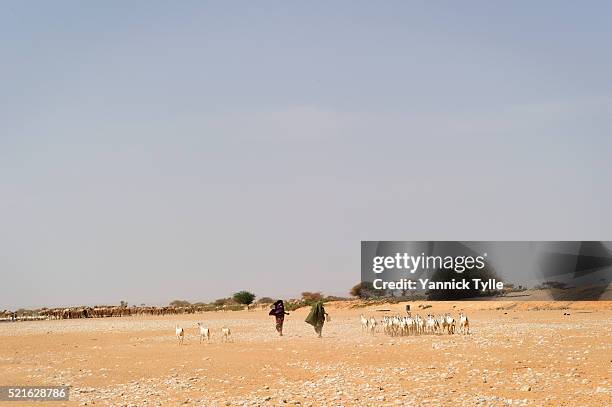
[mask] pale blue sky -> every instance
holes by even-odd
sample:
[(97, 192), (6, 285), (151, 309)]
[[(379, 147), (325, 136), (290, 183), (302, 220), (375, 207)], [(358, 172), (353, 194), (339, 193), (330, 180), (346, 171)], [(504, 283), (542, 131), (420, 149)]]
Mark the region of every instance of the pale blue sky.
[(173, 299), (210, 300), (247, 288), (262, 296), (294, 296), (307, 289), (342, 295), (359, 280), (360, 240), (584, 240), (611, 240), (612, 176), (612, 5), (608, 2), (300, 2), (150, 2), (5, 1), (0, 6), (0, 307), (113, 303), (166, 303)]

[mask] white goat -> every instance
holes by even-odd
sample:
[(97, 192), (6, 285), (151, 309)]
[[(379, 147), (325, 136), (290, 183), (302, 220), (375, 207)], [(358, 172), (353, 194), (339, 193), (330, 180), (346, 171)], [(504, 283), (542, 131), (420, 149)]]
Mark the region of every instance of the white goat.
[(368, 319), (362, 314), (360, 314), (361, 325), (362, 331), (367, 331), (368, 329)]
[(447, 313), (445, 318), (448, 329), (448, 333), (450, 334), (454, 334), (455, 332), (455, 321), (451, 314), (449, 313)]
[[(426, 319), (417, 314), (413, 316), (409, 313), (405, 316), (400, 315), (394, 316), (384, 316), (380, 322), (384, 334), (391, 336), (405, 336), (429, 334), (436, 334), (438, 335), (446, 333), (450, 335), (455, 334), (458, 326), (461, 333), (469, 334), (469, 320), (462, 311), (459, 316), (457, 321), (450, 312), (435, 315), (428, 313)], [(375, 331), (376, 323), (376, 319), (367, 320), (367, 328), (373, 332)]]
[(226, 327), (222, 327), (221, 332), (222, 335), (221, 342), (229, 342), (230, 337), (231, 333), (230, 328)]
[(437, 320), (430, 314), (428, 314), (426, 321), (426, 332), (430, 334), (435, 334), (439, 329), (439, 324)]
[(205, 338), (207, 342), (210, 342), (211, 337), (210, 334), (210, 330), (209, 328), (204, 326), (202, 323), (198, 322), (197, 325), (199, 328), (200, 339), (200, 343), (202, 343)]
[(372, 334), (374, 334), (376, 330), (377, 322), (375, 318), (373, 317), (371, 317), (369, 321), (369, 329)]
[(459, 316), (459, 329), (462, 334), (469, 334), (469, 321), (467, 316), (466, 316), (462, 311)]
[(425, 333), (425, 322), (421, 316), (417, 314), (414, 319), (414, 324), (416, 329), (416, 333), (418, 334), (422, 334)]
[(178, 346), (179, 345), (183, 344), (184, 338), (184, 332), (183, 328), (179, 327), (178, 323), (175, 328), (175, 331), (178, 342)]

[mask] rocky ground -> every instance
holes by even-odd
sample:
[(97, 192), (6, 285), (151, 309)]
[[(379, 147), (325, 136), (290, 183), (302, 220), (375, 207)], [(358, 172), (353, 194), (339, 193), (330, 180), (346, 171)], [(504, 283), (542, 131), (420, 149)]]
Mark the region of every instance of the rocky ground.
[[(215, 406), (295, 405), (308, 406), (396, 405), (419, 406), (599, 406), (612, 405), (612, 302), (562, 304), (556, 303), (523, 304), (480, 302), (440, 302), (419, 313), (466, 310), (471, 320), (471, 335), (389, 337), (380, 332), (372, 335), (361, 332), (359, 313), (378, 317), (402, 312), (404, 304), (351, 308), (354, 304), (342, 303), (327, 306), (333, 320), (325, 325), (323, 339), (316, 338), (312, 327), (303, 322), (307, 309), (298, 310), (286, 318), (284, 338), (275, 335), (273, 319), (265, 310), (209, 313), (171, 317), (140, 317), (7, 323), (0, 324), (0, 385), (72, 385), (69, 405), (78, 406)], [(196, 321), (203, 321), (211, 327), (213, 334), (211, 344), (200, 344), (196, 336)], [(187, 334), (184, 346), (178, 346), (173, 330), (176, 323), (185, 328)], [(220, 328), (225, 325), (232, 329), (232, 342), (220, 343)]]

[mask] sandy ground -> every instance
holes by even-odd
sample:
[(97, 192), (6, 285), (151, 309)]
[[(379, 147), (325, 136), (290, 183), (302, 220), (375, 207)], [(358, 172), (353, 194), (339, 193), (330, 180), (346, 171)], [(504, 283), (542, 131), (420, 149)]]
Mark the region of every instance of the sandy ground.
[[(539, 405), (554, 406), (612, 406), (612, 302), (560, 304), (546, 303), (439, 302), (421, 313), (466, 310), (472, 325), (471, 335), (389, 337), (381, 333), (370, 335), (361, 332), (359, 313), (382, 317), (381, 309), (392, 309), (387, 314), (401, 313), (405, 304), (358, 308), (342, 303), (326, 306), (333, 320), (325, 325), (323, 339), (316, 338), (312, 327), (304, 323), (307, 309), (297, 310), (285, 319), (285, 337), (276, 336), (273, 319), (265, 310), (209, 313), (171, 317), (138, 317), (6, 323), (0, 324), (0, 385), (71, 385), (71, 402), (28, 403), (32, 405), (159, 406), (190, 405), (264, 405), (347, 406), (356, 405), (463, 406)], [(198, 344), (196, 321), (204, 321), (213, 329), (211, 344)], [(185, 328), (187, 335), (184, 346), (178, 346), (174, 334), (176, 322)], [(220, 329), (225, 324), (232, 329), (232, 343), (220, 343)], [(4, 402), (12, 406), (29, 404)]]

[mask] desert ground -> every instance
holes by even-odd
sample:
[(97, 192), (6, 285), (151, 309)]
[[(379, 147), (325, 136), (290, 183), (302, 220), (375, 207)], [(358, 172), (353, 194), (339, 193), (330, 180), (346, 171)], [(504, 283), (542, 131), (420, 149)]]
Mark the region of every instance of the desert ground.
[[(612, 405), (612, 301), (566, 303), (550, 302), (433, 302), (428, 310), (418, 310), (419, 303), (410, 303), (424, 317), (428, 312), (465, 311), (470, 319), (470, 335), (433, 335), (390, 337), (379, 331), (373, 335), (362, 332), (359, 315), (375, 316), (403, 314), (405, 303), (356, 307), (354, 302), (326, 304), (331, 320), (325, 324), (322, 339), (317, 338), (312, 327), (303, 322), (309, 310), (304, 308), (291, 313), (285, 320), (285, 336), (279, 338), (267, 310), (214, 312), (193, 315), (14, 322), (0, 324), (0, 385), (70, 385), (70, 402), (29, 402), (34, 405), (109, 406), (221, 406), (240, 405), (364, 406), (381, 405), (431, 406), (601, 406)], [(212, 343), (199, 343), (195, 323), (201, 320), (212, 329)], [(185, 344), (179, 347), (175, 335), (175, 324), (182, 326), (186, 333)], [(231, 342), (221, 344), (220, 329), (225, 325), (232, 329)], [(25, 405), (29, 403), (4, 402), (5, 405)]]

